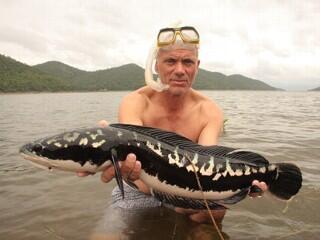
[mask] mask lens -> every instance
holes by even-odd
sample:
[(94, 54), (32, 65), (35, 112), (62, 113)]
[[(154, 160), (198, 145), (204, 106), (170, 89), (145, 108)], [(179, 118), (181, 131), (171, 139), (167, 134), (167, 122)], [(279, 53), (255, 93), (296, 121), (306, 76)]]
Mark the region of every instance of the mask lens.
[(173, 42), (175, 33), (173, 30), (163, 30), (162, 32), (161, 30), (158, 36), (158, 44), (162, 45), (165, 44), (169, 44)]
[(186, 27), (176, 28), (167, 28), (161, 29), (158, 35), (158, 45), (159, 47), (169, 45), (174, 43), (176, 39), (176, 35), (179, 35), (181, 39), (182, 39), (184, 43), (199, 44), (199, 35), (195, 28), (188, 26), (184, 26)]
[(199, 37), (197, 33), (194, 29), (190, 28), (185, 28), (187, 29), (181, 29), (181, 34), (182, 36), (184, 41), (189, 42), (199, 42)]

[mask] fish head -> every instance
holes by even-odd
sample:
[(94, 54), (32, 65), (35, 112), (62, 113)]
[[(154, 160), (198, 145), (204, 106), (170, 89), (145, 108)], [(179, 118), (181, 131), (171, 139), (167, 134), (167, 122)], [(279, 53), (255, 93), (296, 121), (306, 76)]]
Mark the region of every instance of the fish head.
[(112, 142), (108, 141), (107, 130), (99, 128), (92, 129), (76, 130), (45, 138), (26, 144), (20, 148), (20, 152), (23, 157), (35, 164), (39, 167), (43, 167), (51, 169), (56, 168), (69, 171), (79, 171), (96, 172), (102, 170), (111, 164), (110, 153)]

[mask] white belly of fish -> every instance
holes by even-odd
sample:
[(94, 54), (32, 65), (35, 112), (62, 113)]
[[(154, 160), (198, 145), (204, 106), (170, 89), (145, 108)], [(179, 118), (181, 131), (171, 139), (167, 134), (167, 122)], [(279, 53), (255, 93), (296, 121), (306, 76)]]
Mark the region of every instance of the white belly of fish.
[(198, 191), (193, 191), (187, 188), (182, 188), (175, 185), (171, 185), (166, 183), (167, 182), (162, 182), (156, 177), (148, 174), (142, 170), (140, 175), (140, 179), (148, 186), (153, 189), (158, 191), (188, 198), (199, 199), (203, 199), (205, 196), (205, 199), (212, 200), (220, 200), (228, 198), (233, 196), (240, 192), (240, 189), (235, 191), (230, 190), (226, 191), (219, 192), (213, 191), (204, 191), (204, 192), (197, 190)]
[(29, 155), (22, 153), (21, 154), (24, 158), (28, 160), (34, 165), (40, 168), (48, 170), (58, 169), (60, 170), (72, 172), (86, 172), (95, 173), (99, 171), (103, 171), (107, 166), (111, 165), (111, 161), (107, 161), (103, 164), (99, 166), (92, 164), (89, 162), (87, 162), (83, 165), (71, 160), (52, 160), (34, 155)]

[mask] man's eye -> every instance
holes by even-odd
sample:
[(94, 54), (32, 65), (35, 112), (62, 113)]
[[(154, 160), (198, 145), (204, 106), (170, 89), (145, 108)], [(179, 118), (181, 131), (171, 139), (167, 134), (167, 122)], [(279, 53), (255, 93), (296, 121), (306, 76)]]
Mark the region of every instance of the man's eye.
[(176, 62), (175, 59), (167, 59), (166, 62), (170, 64), (174, 64)]
[(189, 66), (194, 64), (194, 61), (193, 61), (189, 59), (185, 59), (187, 60), (183, 60), (183, 64)]

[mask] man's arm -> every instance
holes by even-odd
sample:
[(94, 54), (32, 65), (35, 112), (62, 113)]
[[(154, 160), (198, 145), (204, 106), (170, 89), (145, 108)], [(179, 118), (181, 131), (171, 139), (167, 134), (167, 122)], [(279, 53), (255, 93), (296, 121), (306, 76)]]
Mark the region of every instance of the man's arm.
[(217, 105), (210, 101), (206, 101), (206, 102), (202, 104), (200, 111), (200, 115), (205, 117), (207, 120), (205, 125), (201, 131), (201, 132), (198, 139), (198, 144), (208, 146), (213, 145), (217, 145), (220, 134), (222, 130), (223, 124), (223, 113), (222, 111)]
[[(218, 139), (223, 127), (223, 114), (221, 109), (211, 101), (206, 101), (203, 105), (201, 109), (201, 114), (205, 116), (209, 119), (207, 123), (201, 132), (198, 141), (199, 144), (204, 145), (217, 145), (218, 143)], [(260, 195), (264, 192), (267, 191), (267, 186), (264, 182), (260, 182), (256, 180), (252, 181), (252, 185), (257, 187), (261, 189), (262, 193), (250, 193), (250, 197), (255, 197)]]
[(143, 124), (142, 118), (143, 110), (145, 109), (147, 102), (146, 104), (146, 99), (142, 95), (137, 92), (132, 92), (123, 98), (120, 104), (119, 110), (118, 113), (118, 121), (121, 123), (137, 125), (142, 126)]
[[(134, 92), (129, 94), (123, 98), (119, 108), (118, 119), (120, 123), (138, 125), (142, 126), (143, 124), (142, 118), (143, 110), (146, 106), (146, 100), (143, 96), (136, 92)], [(123, 178), (128, 180), (133, 181), (140, 191), (147, 193), (150, 192), (148, 188), (139, 178), (141, 170), (141, 164), (136, 158), (135, 154), (129, 154), (126, 159), (122, 162), (120, 170)], [(104, 182), (108, 182), (112, 180), (115, 175), (115, 172), (113, 166), (108, 167), (101, 175), (101, 180)]]

